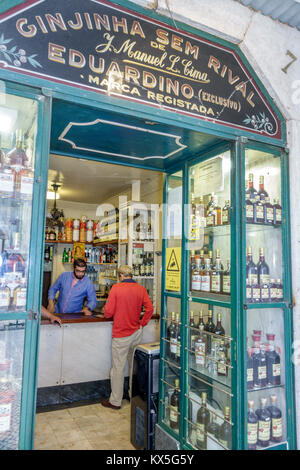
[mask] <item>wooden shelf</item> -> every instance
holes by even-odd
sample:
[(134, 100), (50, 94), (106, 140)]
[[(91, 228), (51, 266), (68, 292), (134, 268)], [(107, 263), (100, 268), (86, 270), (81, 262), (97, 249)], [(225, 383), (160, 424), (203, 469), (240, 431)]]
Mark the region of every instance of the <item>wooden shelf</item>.
[[(116, 244), (118, 243), (118, 240), (114, 239), (114, 240), (99, 242), (81, 242), (86, 244), (84, 245), (88, 245), (96, 247), (105, 245)], [(80, 243), (78, 242), (68, 242), (60, 240), (45, 240), (45, 244), (59, 244), (72, 245), (75, 243)]]

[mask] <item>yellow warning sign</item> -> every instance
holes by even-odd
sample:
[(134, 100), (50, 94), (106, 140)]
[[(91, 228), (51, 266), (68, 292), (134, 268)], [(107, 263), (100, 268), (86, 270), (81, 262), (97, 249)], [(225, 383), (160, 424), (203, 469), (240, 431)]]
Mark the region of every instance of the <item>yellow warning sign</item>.
[(165, 289), (167, 290), (180, 292), (181, 288), (181, 248), (180, 247), (176, 248), (166, 248), (166, 284)]

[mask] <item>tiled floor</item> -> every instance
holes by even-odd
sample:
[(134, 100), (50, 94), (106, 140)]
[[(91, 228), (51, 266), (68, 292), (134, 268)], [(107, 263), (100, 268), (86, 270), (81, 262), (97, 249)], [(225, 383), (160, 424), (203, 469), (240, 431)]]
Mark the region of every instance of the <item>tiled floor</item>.
[(127, 400), (123, 400), (121, 410), (113, 410), (105, 408), (100, 403), (95, 404), (69, 408), (56, 411), (37, 413), (36, 418), (35, 441), (35, 450), (135, 450), (130, 441), (130, 405)]

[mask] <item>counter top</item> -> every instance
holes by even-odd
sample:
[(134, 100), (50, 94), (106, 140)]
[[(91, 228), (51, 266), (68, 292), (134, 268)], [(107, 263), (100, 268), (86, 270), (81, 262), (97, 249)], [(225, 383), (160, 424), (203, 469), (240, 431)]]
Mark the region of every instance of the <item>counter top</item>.
[[(66, 313), (64, 314), (55, 314), (61, 319), (62, 323), (62, 324), (75, 323), (82, 323), (103, 322), (109, 322), (113, 320), (97, 316), (97, 314), (92, 315), (90, 316), (82, 315), (82, 313)], [(44, 319), (41, 322), (42, 325), (51, 325), (51, 321)], [(160, 315), (156, 314), (151, 317), (151, 320), (158, 320), (160, 319)], [(56, 325), (58, 324), (53, 324)]]

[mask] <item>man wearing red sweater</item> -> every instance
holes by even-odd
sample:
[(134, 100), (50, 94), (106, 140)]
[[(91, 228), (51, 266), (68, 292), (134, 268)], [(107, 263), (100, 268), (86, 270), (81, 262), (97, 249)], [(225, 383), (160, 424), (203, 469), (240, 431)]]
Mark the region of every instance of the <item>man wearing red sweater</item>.
[[(147, 325), (153, 313), (153, 305), (145, 288), (137, 283), (132, 279), (133, 271), (131, 266), (123, 265), (118, 268), (118, 273), (120, 282), (112, 287), (105, 306), (104, 315), (107, 318), (113, 318), (112, 339), (112, 367), (110, 372), (111, 386), (111, 393), (110, 397), (102, 400), (101, 404), (106, 407), (114, 409), (120, 409), (123, 395), (124, 379), (124, 372), (127, 358), (131, 369), (131, 360), (134, 347), (141, 343), (143, 327)], [(145, 310), (143, 317), (141, 318), (142, 305)]]

